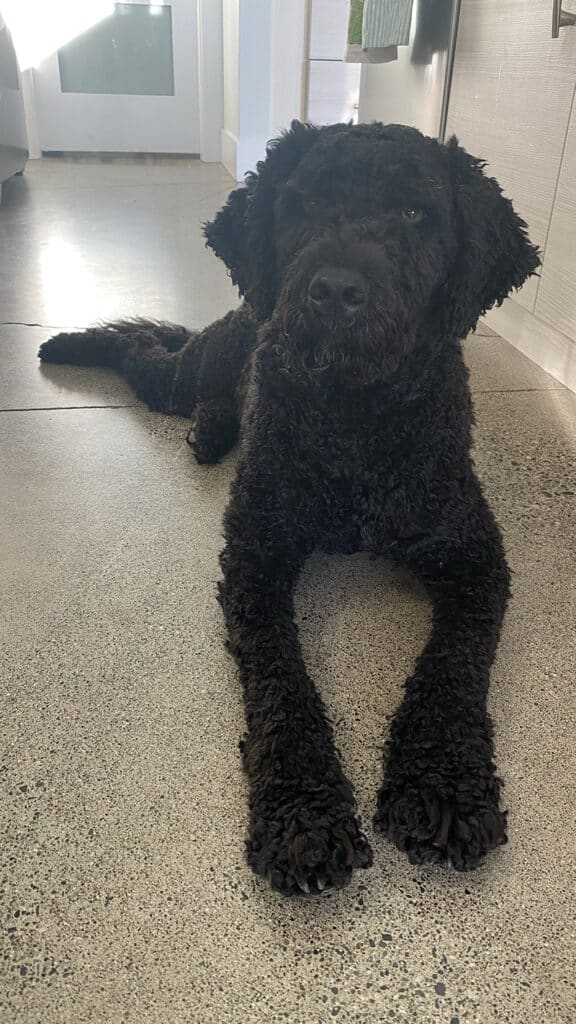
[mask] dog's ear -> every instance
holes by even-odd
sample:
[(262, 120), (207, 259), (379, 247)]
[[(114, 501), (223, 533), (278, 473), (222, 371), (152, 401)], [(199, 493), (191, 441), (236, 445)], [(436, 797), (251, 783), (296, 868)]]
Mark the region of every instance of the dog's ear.
[(280, 185), (287, 180), (304, 154), (316, 140), (321, 129), (295, 120), (288, 131), (268, 144), (265, 159), (258, 163), (256, 171), (247, 173), (245, 187), (233, 190), (226, 204), (204, 230), (207, 243), (228, 267), (232, 279), (258, 317), (265, 319), (270, 316), (275, 306), (277, 297), (276, 254), (274, 240), (274, 204)]
[(446, 147), (453, 187), (457, 240), (457, 248), (454, 266), (443, 291), (442, 301), (447, 331), (461, 339), (475, 327), (479, 317), (494, 305), (500, 305), (511, 290), (520, 288), (527, 278), (535, 272), (540, 264), (538, 249), (529, 240), (525, 223), (514, 211), (511, 201), (503, 196), (499, 184), (483, 172), (485, 162), (473, 157), (459, 146), (456, 138), (452, 137)]
[(232, 191), (225, 205), (216, 215), (213, 221), (207, 223), (204, 227), (204, 235), (206, 239), (206, 243), (225, 264), (229, 271), (233, 283), (238, 286), (243, 295), (246, 287), (245, 274), (245, 222), (248, 193), (248, 187), (242, 187)]

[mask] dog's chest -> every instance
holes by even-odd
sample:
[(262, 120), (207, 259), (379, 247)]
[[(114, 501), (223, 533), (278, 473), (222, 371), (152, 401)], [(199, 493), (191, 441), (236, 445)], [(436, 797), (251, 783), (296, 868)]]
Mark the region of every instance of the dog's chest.
[(418, 409), (396, 408), (375, 390), (361, 389), (344, 392), (334, 389), (317, 393), (301, 404), (293, 420), (293, 440), (305, 459), (328, 479), (342, 479), (353, 490), (365, 491), (367, 486), (380, 485), (405, 463), (417, 458), (418, 434), (421, 428), (421, 417)]
[(417, 511), (423, 452), (418, 439), (420, 419), (408, 410), (386, 410), (380, 397), (359, 393), (354, 401), (338, 400), (340, 396), (322, 396), (320, 400), (303, 408), (299, 427), (294, 436), (294, 452), (316, 507), (316, 520), (320, 525), (320, 545), (329, 551), (352, 551), (364, 548), (380, 551), (393, 541), (401, 529), (408, 528)]

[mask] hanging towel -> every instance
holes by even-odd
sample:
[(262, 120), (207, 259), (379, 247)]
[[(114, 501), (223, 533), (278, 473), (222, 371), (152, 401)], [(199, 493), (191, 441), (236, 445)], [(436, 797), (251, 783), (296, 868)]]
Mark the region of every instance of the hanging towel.
[(385, 48), (389, 46), (407, 45), (409, 41), (412, 15), (413, 0), (365, 0), (363, 11), (362, 34), (362, 45), (364, 49), (377, 48)]
[[(413, 0), (351, 0), (347, 47), (345, 61), (355, 63), (383, 63), (396, 60), (398, 56), (397, 45), (405, 45), (409, 40), (412, 5)], [(367, 42), (388, 37), (391, 41), (386, 44)], [(368, 25), (370, 35), (366, 35)], [(404, 26), (407, 20), (407, 32)], [(397, 42), (393, 36), (398, 36)]]

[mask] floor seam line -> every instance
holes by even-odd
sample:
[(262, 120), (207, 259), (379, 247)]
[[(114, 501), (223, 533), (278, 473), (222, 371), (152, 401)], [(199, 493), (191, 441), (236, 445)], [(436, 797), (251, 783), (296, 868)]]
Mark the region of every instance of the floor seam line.
[(122, 404), (88, 405), (66, 406), (30, 407), (0, 408), (0, 414), (5, 413), (44, 411), (76, 411), (87, 410), (110, 409), (116, 409), (139, 408), (141, 403), (136, 403)]
[(39, 327), (44, 328), (51, 329), (52, 325), (45, 325), (34, 322), (10, 321), (0, 322), (0, 327), (5, 326), (16, 326)]
[(545, 393), (563, 391), (569, 391), (569, 389), (563, 386), (557, 386), (559, 387), (543, 388), (521, 388), (499, 389), (471, 389), (471, 394), (500, 394), (537, 393), (541, 394)]

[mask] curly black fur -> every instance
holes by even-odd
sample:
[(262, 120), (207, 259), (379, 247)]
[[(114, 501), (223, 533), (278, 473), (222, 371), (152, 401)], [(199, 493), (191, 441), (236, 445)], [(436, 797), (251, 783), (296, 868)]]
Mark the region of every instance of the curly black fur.
[(257, 322), (249, 307), (245, 303), (202, 331), (192, 332), (183, 326), (139, 318), (98, 325), (85, 331), (60, 333), (41, 345), (39, 355), (43, 362), (110, 367), (118, 371), (130, 382), (137, 396), (153, 410), (193, 418), (188, 438), (199, 463), (215, 463), (235, 445), (238, 436), (243, 389), (242, 380), (246, 375), (250, 353), (256, 342)]
[(303, 663), (294, 617), (293, 592), (302, 563), (312, 550), (377, 552), (411, 569), (427, 588), (433, 604), (433, 628), (393, 721), (375, 823), (415, 863), (448, 861), (459, 870), (474, 868), (489, 850), (506, 841), (506, 816), (499, 806), (500, 782), (494, 773), (492, 725), (486, 708), (489, 676), (509, 592), (509, 575), (498, 530), (474, 473), (470, 455), (472, 409), (460, 344), (483, 312), (535, 273), (540, 260), (520, 220), (494, 180), (453, 139), (446, 147), (407, 127), (375, 125), (314, 127), (294, 122), (206, 229), (207, 242), (226, 264), (247, 304), (197, 335), (167, 325), (119, 324), (78, 335), (59, 335), (41, 347), (43, 360), (109, 364), (123, 371), (150, 407), (196, 415), (194, 442), (198, 459), (213, 462), (234, 444), (242, 409), (242, 450), (226, 516), (220, 597), (244, 690), (248, 731), (242, 751), (250, 788), (251, 821), (248, 854), (251, 866), (284, 893), (317, 891), (347, 881), (353, 868), (371, 863), (371, 852), (357, 822), (354, 793), (342, 770), (325, 709)]

